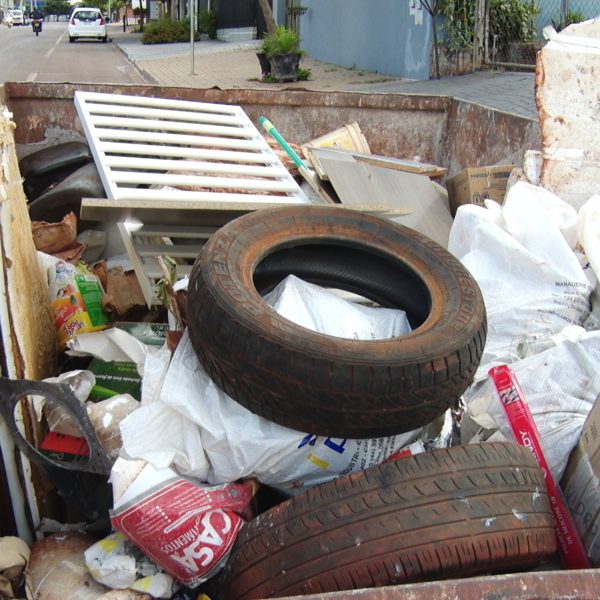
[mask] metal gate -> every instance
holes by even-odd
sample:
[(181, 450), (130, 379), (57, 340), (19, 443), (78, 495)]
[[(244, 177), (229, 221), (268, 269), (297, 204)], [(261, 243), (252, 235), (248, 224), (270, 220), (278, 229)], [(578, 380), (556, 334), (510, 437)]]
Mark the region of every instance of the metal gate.
[(544, 45), (543, 29), (550, 24), (558, 31), (571, 24), (600, 16), (600, 0), (474, 0), (421, 0), (422, 4), (434, 7), (437, 12), (438, 22), (438, 37), (449, 50), (456, 51), (462, 48), (473, 48), (473, 61), (475, 69), (485, 65), (514, 67), (533, 70), (537, 51)]
[(571, 24), (590, 19), (600, 15), (600, 0), (486, 0), (487, 45), (486, 62), (492, 65), (527, 66), (533, 68), (537, 51), (544, 45), (543, 29), (550, 24), (558, 31)]

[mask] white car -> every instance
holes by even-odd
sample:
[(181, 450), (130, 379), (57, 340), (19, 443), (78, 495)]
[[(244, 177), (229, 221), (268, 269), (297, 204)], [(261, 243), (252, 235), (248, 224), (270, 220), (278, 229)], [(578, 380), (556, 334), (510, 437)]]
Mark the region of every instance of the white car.
[(19, 9), (10, 9), (10, 14), (12, 19), (12, 23), (14, 26), (21, 25), (25, 25), (25, 21), (23, 11)]
[(68, 26), (69, 42), (72, 43), (77, 39), (84, 38), (101, 39), (103, 43), (107, 41), (107, 24), (100, 10), (94, 7), (79, 7), (74, 9), (70, 17)]

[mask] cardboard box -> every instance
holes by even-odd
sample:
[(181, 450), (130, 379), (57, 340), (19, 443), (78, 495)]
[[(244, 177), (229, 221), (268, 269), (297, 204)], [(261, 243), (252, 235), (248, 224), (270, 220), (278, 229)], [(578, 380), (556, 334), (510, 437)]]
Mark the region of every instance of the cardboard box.
[(454, 216), (459, 206), (466, 204), (474, 204), (482, 206), (486, 197), (503, 204), (504, 197), (509, 176), (514, 167), (513, 165), (501, 165), (499, 166), (471, 167), (465, 169), (447, 180), (446, 184), (452, 216)]
[(590, 560), (594, 567), (600, 566), (600, 395), (596, 400), (584, 424), (580, 438), (577, 445), (570, 455), (568, 465), (561, 481), (562, 490)]

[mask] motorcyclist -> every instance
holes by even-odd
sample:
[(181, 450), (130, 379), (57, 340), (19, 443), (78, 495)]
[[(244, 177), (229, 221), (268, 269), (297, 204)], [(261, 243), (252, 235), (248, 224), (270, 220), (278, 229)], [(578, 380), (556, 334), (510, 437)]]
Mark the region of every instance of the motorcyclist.
[(43, 20), (44, 16), (43, 14), (39, 9), (35, 8), (30, 12), (30, 17), (32, 21), (32, 28), (33, 26), (33, 21), (37, 20), (38, 22), (39, 20), (39, 27), (41, 32), (42, 28)]

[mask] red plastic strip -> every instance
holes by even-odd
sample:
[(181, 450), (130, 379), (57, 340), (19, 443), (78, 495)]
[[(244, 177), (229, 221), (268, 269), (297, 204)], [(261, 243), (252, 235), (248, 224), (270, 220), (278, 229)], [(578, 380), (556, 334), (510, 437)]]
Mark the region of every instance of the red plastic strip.
[(564, 566), (568, 569), (578, 569), (591, 568), (585, 548), (582, 543), (560, 490), (553, 478), (539, 442), (539, 434), (533, 418), (525, 399), (521, 388), (515, 375), (506, 364), (490, 369), (488, 373), (494, 384), (514, 436), (518, 444), (525, 446), (531, 450), (543, 472), (548, 492), (558, 543), (559, 552)]

